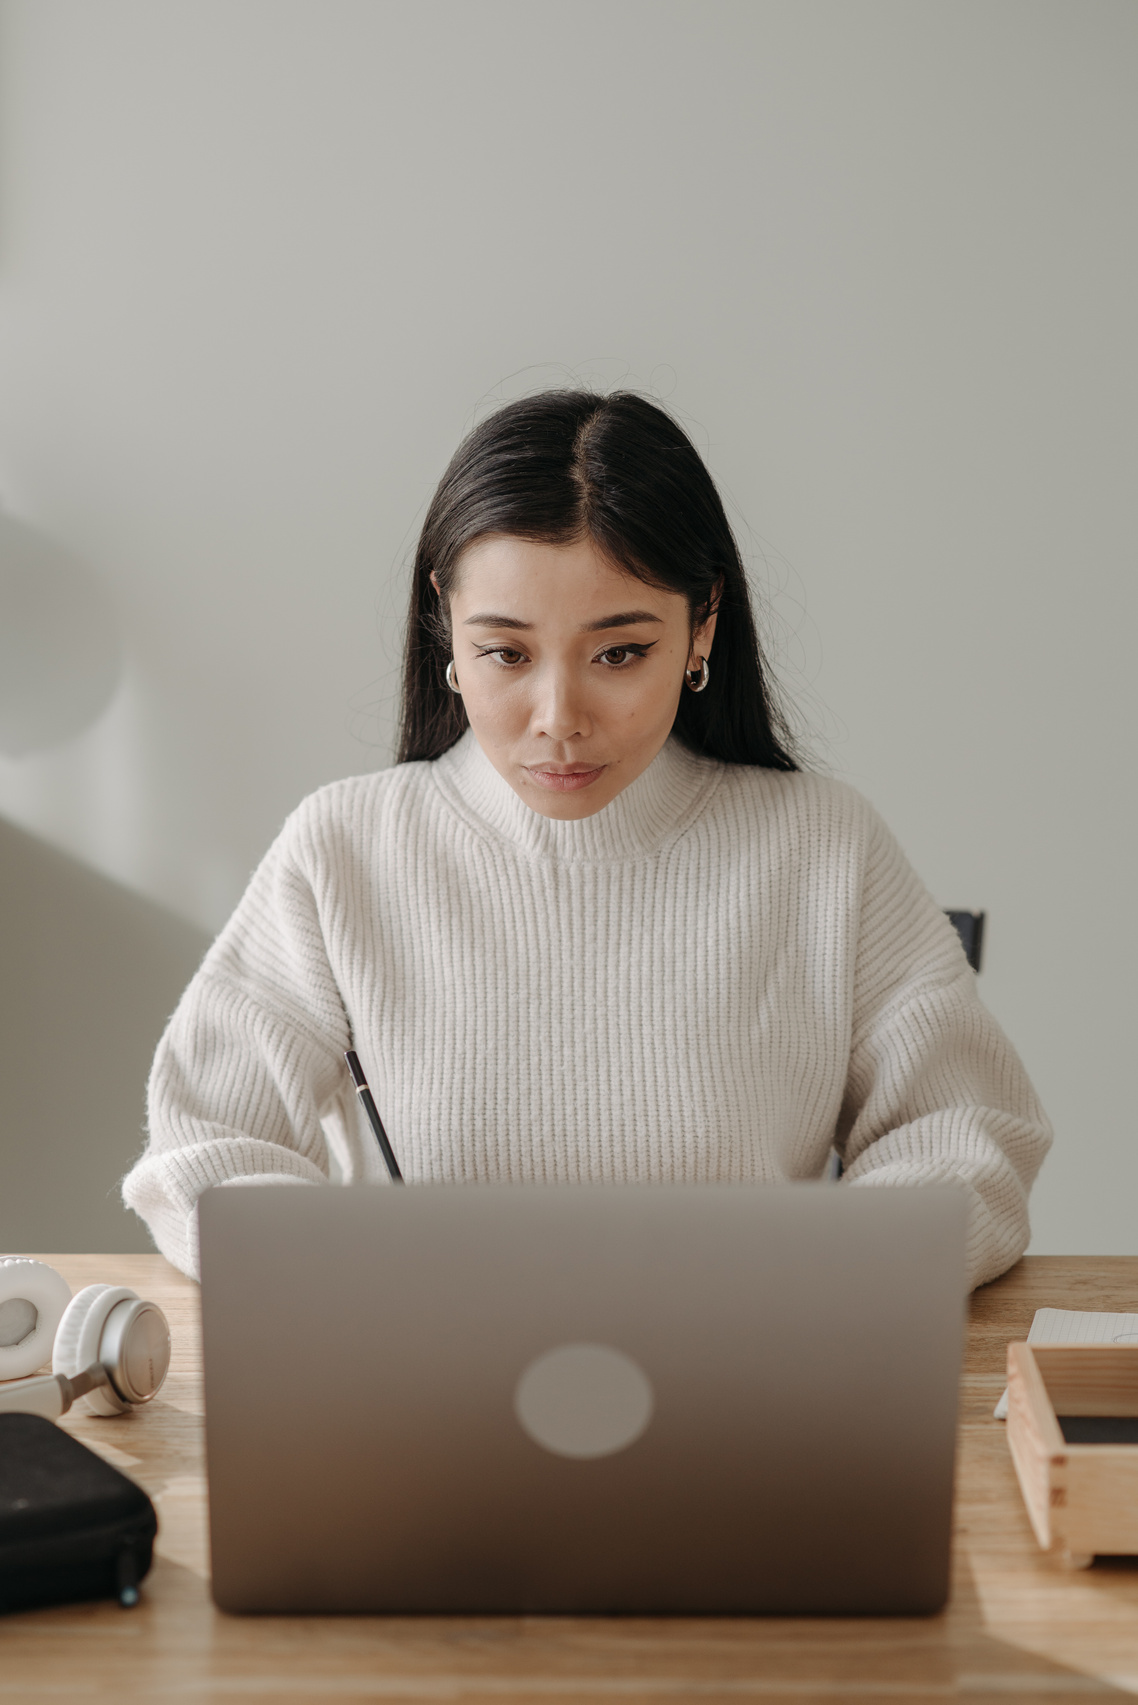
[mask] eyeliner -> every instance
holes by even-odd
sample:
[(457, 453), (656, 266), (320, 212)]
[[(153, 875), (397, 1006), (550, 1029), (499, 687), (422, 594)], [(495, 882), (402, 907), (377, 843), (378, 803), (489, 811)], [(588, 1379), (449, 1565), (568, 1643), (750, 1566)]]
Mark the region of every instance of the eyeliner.
[(347, 1050), (344, 1055), (358, 1095), (372, 1128), (392, 1182), (399, 1184), (405, 1182), (391, 1146), (357, 1054), (354, 1050)]

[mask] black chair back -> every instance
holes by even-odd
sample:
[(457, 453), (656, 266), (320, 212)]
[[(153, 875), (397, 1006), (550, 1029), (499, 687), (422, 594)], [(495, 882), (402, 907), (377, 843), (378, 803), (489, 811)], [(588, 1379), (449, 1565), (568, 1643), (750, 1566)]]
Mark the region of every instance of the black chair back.
[(946, 914), (956, 929), (960, 937), (969, 963), (974, 971), (978, 973), (981, 967), (982, 946), (986, 913), (982, 911), (976, 913), (946, 909)]

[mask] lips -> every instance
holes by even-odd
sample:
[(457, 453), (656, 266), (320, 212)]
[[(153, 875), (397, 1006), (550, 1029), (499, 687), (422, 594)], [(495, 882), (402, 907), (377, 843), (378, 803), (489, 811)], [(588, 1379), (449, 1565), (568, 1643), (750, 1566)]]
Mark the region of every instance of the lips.
[(594, 766), (572, 765), (562, 767), (526, 766), (526, 773), (537, 785), (549, 791), (566, 792), (579, 790), (590, 785), (604, 772), (606, 765)]

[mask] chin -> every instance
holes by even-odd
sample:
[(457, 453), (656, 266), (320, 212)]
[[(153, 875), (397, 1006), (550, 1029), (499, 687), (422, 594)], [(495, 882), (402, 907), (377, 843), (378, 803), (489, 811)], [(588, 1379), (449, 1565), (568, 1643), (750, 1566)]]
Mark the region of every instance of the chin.
[(535, 807), (541, 814), (553, 820), (568, 821), (582, 820), (598, 813), (610, 802), (607, 800), (591, 806), (580, 805), (577, 809), (569, 808), (551, 809), (545, 802)]
[(599, 787), (595, 785), (577, 792), (565, 793), (552, 792), (532, 782), (528, 776), (524, 776), (520, 786), (515, 783), (515, 790), (524, 801), (540, 814), (553, 820), (568, 821), (585, 819), (604, 809), (620, 790), (611, 786)]
[(586, 796), (552, 796), (531, 785), (525, 788), (521, 795), (527, 803), (540, 814), (554, 820), (568, 821), (584, 819), (601, 811), (611, 801), (608, 794), (591, 799)]

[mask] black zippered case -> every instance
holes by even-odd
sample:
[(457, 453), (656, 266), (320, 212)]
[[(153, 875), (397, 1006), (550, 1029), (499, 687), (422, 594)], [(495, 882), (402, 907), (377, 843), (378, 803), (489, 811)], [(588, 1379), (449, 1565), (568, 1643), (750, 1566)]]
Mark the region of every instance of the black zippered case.
[(117, 1597), (126, 1605), (137, 1601), (138, 1585), (150, 1568), (157, 1520), (152, 1503), (143, 1490), (70, 1435), (40, 1416), (0, 1413), (0, 1611), (86, 1599)]

